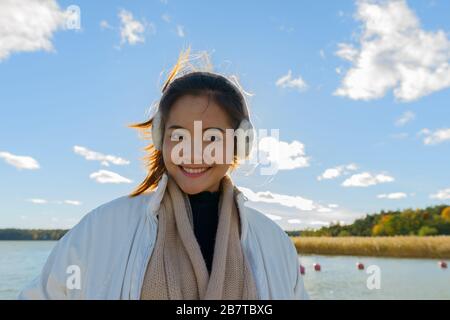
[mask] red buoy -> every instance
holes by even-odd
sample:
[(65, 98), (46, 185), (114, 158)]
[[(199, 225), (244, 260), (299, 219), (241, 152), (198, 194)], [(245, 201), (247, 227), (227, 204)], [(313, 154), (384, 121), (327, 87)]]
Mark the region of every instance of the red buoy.
[(364, 264), (360, 262), (359, 261), (356, 265), (358, 269), (359, 270), (364, 270)]
[(321, 271), (321, 265), (318, 263), (314, 263), (313, 267), (314, 265), (314, 270), (317, 271)]
[(305, 267), (302, 265), (300, 265), (300, 271), (301, 275), (304, 275), (305, 273)]
[(439, 261), (438, 265), (439, 263), (439, 265), (442, 269), (446, 269), (448, 267), (446, 262), (444, 261)]

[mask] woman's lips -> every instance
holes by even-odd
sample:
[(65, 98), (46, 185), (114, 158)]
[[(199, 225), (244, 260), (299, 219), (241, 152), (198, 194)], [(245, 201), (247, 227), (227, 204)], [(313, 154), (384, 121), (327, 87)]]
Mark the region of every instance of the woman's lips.
[(188, 177), (194, 178), (202, 176), (212, 167), (203, 167), (191, 168), (183, 166), (179, 166), (180, 169), (183, 174)]

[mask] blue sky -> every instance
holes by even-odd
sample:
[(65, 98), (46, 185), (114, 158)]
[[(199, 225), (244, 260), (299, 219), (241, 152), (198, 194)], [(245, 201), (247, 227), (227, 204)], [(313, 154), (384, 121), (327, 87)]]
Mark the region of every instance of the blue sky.
[[(238, 75), (243, 88), (254, 94), (249, 101), (255, 128), (280, 128), (281, 171), (270, 177), (257, 173), (245, 177), (240, 169), (233, 178), (243, 188), (252, 206), (261, 210), (286, 229), (313, 228), (335, 221), (351, 222), (358, 217), (384, 209), (420, 208), (450, 202), (450, 18), (450, 3), (444, 0), (388, 1), (232, 1), (212, 3), (207, 1), (107, 1), (50, 1), (46, 3), (28, 0), (26, 8), (11, 0), (0, 3), (0, 105), (3, 120), (0, 129), (0, 227), (41, 228), (71, 227), (87, 212), (103, 203), (130, 192), (146, 177), (142, 161), (144, 142), (126, 125), (146, 119), (151, 103), (159, 98), (160, 73), (169, 69), (183, 48), (209, 52), (216, 71)], [(67, 28), (63, 13), (72, 4), (80, 9), (80, 30)], [(98, 160), (87, 161), (89, 150)]]

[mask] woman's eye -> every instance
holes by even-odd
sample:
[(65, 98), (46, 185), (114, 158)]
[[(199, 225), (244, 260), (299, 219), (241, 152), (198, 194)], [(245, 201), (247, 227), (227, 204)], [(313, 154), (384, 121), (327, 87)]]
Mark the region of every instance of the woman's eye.
[(204, 134), (204, 141), (214, 142), (221, 141), (222, 139), (222, 134), (219, 130), (215, 129), (208, 129)]
[(213, 142), (220, 141), (220, 137), (215, 135), (212, 135), (206, 138), (208, 139), (205, 140)]
[(175, 134), (171, 136), (171, 141), (181, 141), (183, 140), (183, 136), (178, 134)]

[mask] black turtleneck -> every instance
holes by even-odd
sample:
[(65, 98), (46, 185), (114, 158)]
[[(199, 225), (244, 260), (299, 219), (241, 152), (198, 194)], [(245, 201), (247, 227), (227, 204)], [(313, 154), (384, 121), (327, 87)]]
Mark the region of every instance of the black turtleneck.
[(192, 211), (194, 232), (201, 249), (209, 273), (211, 273), (215, 242), (216, 233), (218, 224), (219, 210), (218, 206), (219, 204), (220, 191), (212, 192), (208, 191), (204, 191), (196, 194), (188, 195)]

